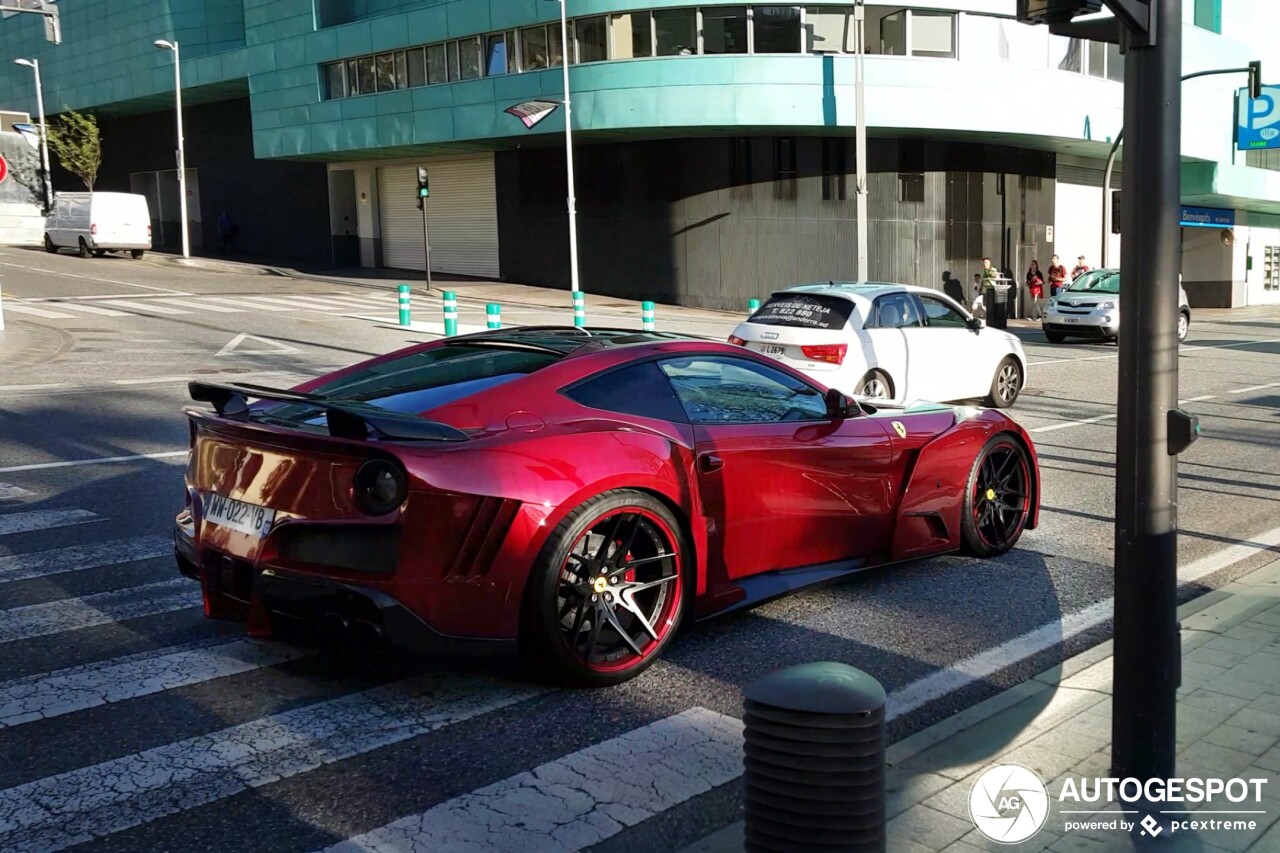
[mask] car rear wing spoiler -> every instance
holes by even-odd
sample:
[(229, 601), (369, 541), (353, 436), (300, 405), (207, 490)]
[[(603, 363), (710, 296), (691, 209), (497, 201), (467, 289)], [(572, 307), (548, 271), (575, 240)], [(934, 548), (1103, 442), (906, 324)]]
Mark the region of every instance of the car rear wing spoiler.
[(307, 405), (324, 412), (330, 436), (367, 441), (371, 431), (381, 438), (402, 441), (428, 441), (461, 442), (470, 440), (467, 433), (449, 425), (412, 415), (389, 411), (357, 401), (345, 400), (331, 400), (320, 395), (239, 383), (225, 384), (191, 381), (187, 384), (191, 399), (212, 404), (218, 415), (233, 420), (248, 421), (250, 413), (248, 397)]

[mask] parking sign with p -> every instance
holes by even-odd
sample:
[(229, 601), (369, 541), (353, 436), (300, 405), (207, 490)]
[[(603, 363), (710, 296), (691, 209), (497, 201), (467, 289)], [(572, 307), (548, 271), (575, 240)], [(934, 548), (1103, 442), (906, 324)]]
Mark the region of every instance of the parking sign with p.
[(1237, 115), (1236, 138), (1238, 150), (1252, 150), (1280, 148), (1280, 86), (1262, 86), (1259, 97), (1251, 98), (1247, 89), (1238, 90), (1236, 110)]

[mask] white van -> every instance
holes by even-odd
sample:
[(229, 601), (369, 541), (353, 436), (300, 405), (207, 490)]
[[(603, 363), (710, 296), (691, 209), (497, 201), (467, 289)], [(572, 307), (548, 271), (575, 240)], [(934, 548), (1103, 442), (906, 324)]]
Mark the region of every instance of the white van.
[(61, 248), (76, 248), (82, 257), (100, 256), (109, 251), (129, 251), (134, 259), (143, 258), (144, 251), (151, 248), (151, 222), (146, 197), (139, 194), (107, 192), (56, 193), (53, 209), (45, 222), (44, 246), (47, 252), (55, 253)]

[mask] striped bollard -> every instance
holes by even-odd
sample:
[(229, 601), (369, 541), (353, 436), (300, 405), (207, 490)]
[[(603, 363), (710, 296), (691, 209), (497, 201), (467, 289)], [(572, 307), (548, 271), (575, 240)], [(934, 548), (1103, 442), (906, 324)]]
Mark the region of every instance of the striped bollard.
[(410, 297), (411, 287), (407, 284), (399, 284), (398, 289), (399, 323), (402, 327), (411, 325), (411, 314)]
[(753, 314), (759, 310), (761, 304), (759, 299), (753, 299), (748, 300), (748, 310), (749, 314)]
[(586, 322), (585, 309), (585, 295), (580, 291), (573, 291), (574, 326), (580, 328), (584, 327)]
[(444, 333), (446, 337), (457, 336), (457, 314), (458, 314), (456, 293), (452, 291), (443, 291), (443, 298)]
[(642, 306), (643, 330), (652, 331), (656, 329), (655, 314), (655, 304), (651, 301), (643, 301)]
[(500, 304), (496, 303), (490, 303), (486, 305), (487, 325), (487, 329), (501, 329), (501, 311)]

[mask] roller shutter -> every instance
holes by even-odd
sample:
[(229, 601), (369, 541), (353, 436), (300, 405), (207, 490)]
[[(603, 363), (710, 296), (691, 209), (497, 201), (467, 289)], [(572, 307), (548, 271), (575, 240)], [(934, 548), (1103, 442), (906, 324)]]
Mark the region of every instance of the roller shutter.
[[(427, 199), (433, 272), (495, 278), (499, 277), (496, 193), (492, 155), (481, 158), (423, 163), (429, 171), (430, 195)], [(417, 166), (380, 167), (378, 177), (380, 214), (384, 266), (405, 269), (425, 270), (421, 212), (416, 207)]]

